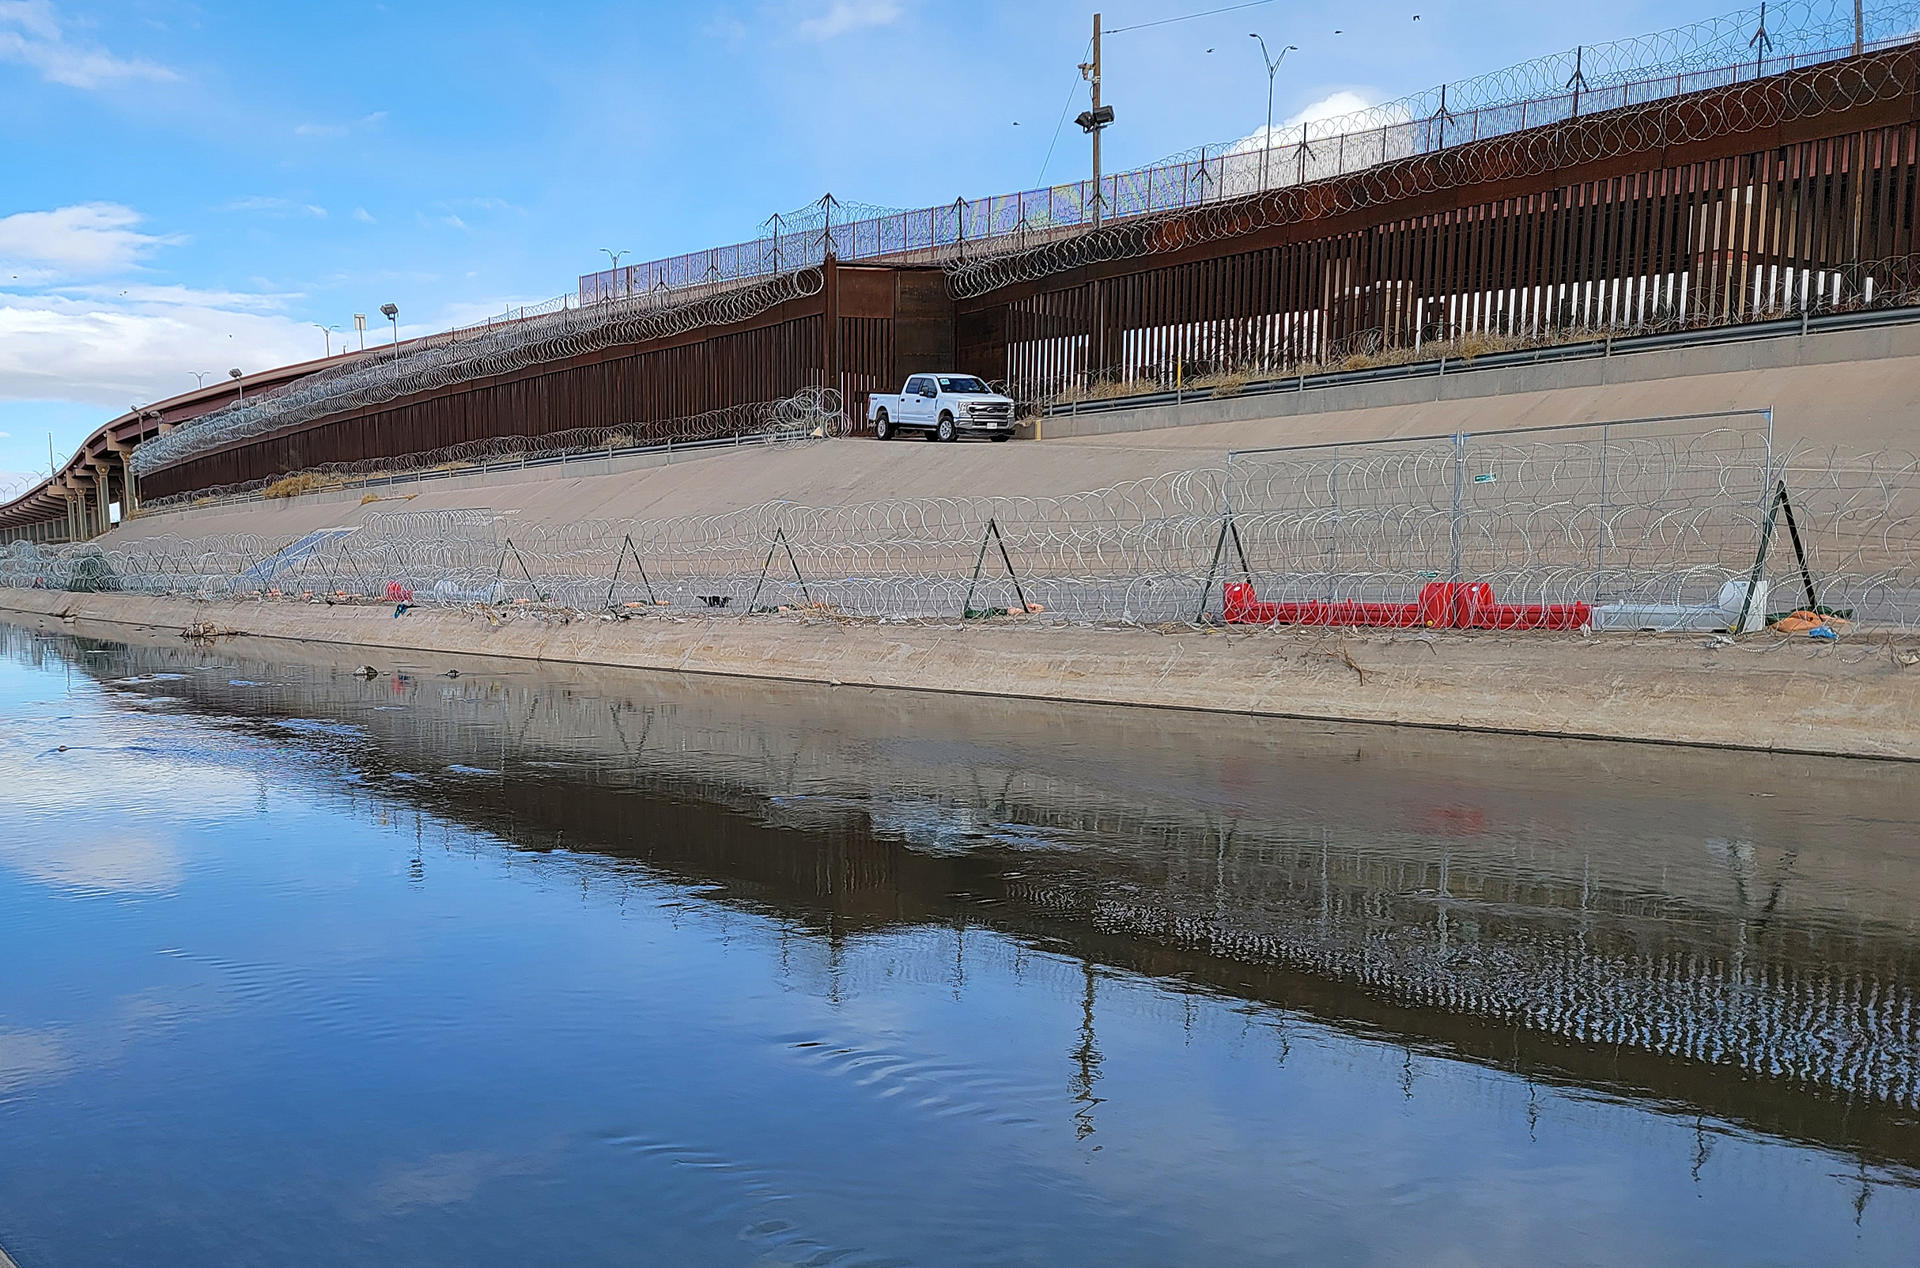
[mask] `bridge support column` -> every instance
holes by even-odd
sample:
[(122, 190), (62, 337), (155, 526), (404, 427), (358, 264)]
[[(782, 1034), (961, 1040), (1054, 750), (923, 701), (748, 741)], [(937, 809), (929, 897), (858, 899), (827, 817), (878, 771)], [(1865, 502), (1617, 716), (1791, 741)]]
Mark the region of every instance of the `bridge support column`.
[(107, 458), (93, 458), (89, 464), (94, 474), (94, 480), (97, 493), (97, 528), (94, 536), (104, 535), (112, 529), (111, 503), (114, 499), (113, 462)]

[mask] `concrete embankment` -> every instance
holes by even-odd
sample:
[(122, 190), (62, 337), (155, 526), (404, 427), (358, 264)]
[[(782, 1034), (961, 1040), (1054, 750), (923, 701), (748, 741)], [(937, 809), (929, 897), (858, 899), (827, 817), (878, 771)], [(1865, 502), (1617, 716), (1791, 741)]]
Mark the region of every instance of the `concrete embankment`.
[(510, 517), (507, 532), (593, 520), (661, 520), (731, 511), (780, 500), (818, 508), (890, 500), (983, 496), (1057, 498), (1219, 466), (1229, 449), (1543, 427), (1662, 415), (1773, 408), (1776, 453), (1802, 445), (1863, 454), (1916, 449), (1911, 404), (1920, 392), (1920, 323), (1624, 356), (1596, 362), (1480, 372), (1466, 365), (1437, 380), (1313, 389), (1296, 395), (1198, 399), (1179, 406), (1047, 419), (1043, 443), (938, 445), (860, 441), (630, 456), (544, 468), (466, 474), (381, 488), (375, 502), (360, 488), (332, 490), (280, 501), (213, 504), (136, 516), (99, 541), (112, 550), (160, 538), (245, 533), (286, 542), (327, 527), (360, 525), (393, 511), (484, 511)]
[(1834, 646), (1763, 635), (1723, 646), (1699, 636), (1604, 636), (1279, 630), (1095, 629), (1027, 623), (953, 625), (770, 616), (746, 618), (640, 616), (626, 622), (516, 610), (502, 616), (469, 609), (416, 609), (397, 619), (388, 607), (175, 599), (0, 590), (0, 618), (112, 640), (137, 629), (169, 636), (200, 623), (255, 637), (357, 646), (377, 665), (380, 651), (507, 657), (663, 672), (1270, 716), (1920, 761), (1920, 667), (1902, 664), (1913, 643), (1861, 637)]

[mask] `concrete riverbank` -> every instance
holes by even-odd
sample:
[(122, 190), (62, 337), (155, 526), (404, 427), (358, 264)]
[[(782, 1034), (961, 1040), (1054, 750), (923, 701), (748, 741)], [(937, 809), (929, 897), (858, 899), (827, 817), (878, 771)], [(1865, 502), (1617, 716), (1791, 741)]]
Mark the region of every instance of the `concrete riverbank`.
[(180, 599), (3, 589), (0, 620), (103, 638), (175, 637), (196, 624), (250, 637), (357, 646), (377, 668), (381, 651), (512, 658), (686, 674), (1258, 715), (1263, 716), (1920, 761), (1920, 665), (1907, 665), (1915, 640), (1861, 636), (1834, 646), (1763, 634), (1720, 646), (1711, 637), (1241, 629), (1100, 629), (1011, 622), (1003, 624), (906, 623), (824, 618), (640, 616), (627, 622), (530, 610), (416, 609), (396, 619), (390, 607)]

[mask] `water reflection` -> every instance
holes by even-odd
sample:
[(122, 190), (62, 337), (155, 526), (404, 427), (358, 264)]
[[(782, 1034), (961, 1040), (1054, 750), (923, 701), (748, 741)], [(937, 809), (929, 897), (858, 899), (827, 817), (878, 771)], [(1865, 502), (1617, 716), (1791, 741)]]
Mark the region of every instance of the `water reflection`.
[[(371, 680), (353, 674), (366, 655), (250, 645), (122, 647), (9, 632), (6, 651), (19, 662), (81, 675), (121, 715), (171, 716), (249, 741), (231, 749), (175, 733), (194, 755), (117, 752), (109, 769), (60, 753), (63, 786), (154, 765), (139, 795), (172, 770), (209, 814), (230, 814), (241, 791), (269, 818), (297, 785), (406, 840), (406, 885), (473, 884), (451, 861), (503, 841), (546, 862), (511, 883), (710, 924), (724, 946), (733, 921), (773, 923), (779, 982), (862, 1016), (865, 1039), (802, 1025), (772, 1040), (803, 1068), (929, 1115), (977, 1117), (1017, 1131), (1057, 1096), (1081, 1151), (1151, 1138), (1165, 1166), (1217, 1181), (1249, 1151), (1237, 1120), (1260, 1114), (1221, 1088), (1222, 1112), (1111, 1131), (1112, 1104), (1139, 1104), (1138, 1081), (1110, 1056), (1168, 1042), (1247, 1052), (1322, 1088), (1326, 1110), (1292, 1102), (1303, 1129), (1355, 1096), (1339, 1079), (1470, 1117), (1494, 1105), (1535, 1140), (1544, 1099), (1593, 1096), (1636, 1105), (1685, 1136), (1683, 1175), (1755, 1166), (1727, 1132), (1750, 1132), (1816, 1149), (1845, 1181), (1854, 1220), (1920, 1170), (1919, 851), (1913, 838), (1916, 772), (1894, 765), (1324, 727), (1251, 720), (388, 657)], [(458, 1205), (563, 1166), (567, 1146), (467, 1142), (384, 1160), (365, 1201), (395, 1219)], [(790, 1219), (779, 1175), (672, 1132), (607, 1130), (603, 1145), (678, 1173), (722, 1177), (754, 1253), (787, 1261), (847, 1247)], [(0, 863), (39, 884), (155, 892), (179, 885), (185, 863), (167, 841), (130, 834), (102, 850), (9, 842)], [(1032, 984), (1057, 1015), (1051, 1071), (986, 1074), (967, 1056), (992, 1039), (956, 1032), (948, 1060), (928, 1055), (924, 1026), (1021, 1026), (979, 982)], [(1439, 1198), (1445, 1141), (1412, 1152), (1385, 1123), (1346, 1116), (1322, 1124), (1414, 1205)], [(49, 1070), (72, 1046), (52, 1035), (13, 1040), (0, 1025), (0, 1069)], [(246, 992), (313, 989), (254, 964), (200, 966)], [(1128, 1171), (1100, 1201), (1152, 1205), (1151, 1182)], [(1392, 1249), (1352, 1228), (1315, 1246), (1324, 1255)], [(462, 1001), (439, 984), (409, 1007), (454, 1021)], [(1477, 1175), (1477, 1201), (1507, 1213), (1497, 1176)], [(670, 983), (697, 977), (671, 956), (648, 966)], [(954, 1018), (930, 1022), (928, 989), (953, 1002)], [(1360, 1041), (1327, 1072), (1330, 1035)], [(1470, 1083), (1472, 1069), (1501, 1072), (1500, 1091)], [(1612, 1130), (1653, 1135), (1640, 1118)]]

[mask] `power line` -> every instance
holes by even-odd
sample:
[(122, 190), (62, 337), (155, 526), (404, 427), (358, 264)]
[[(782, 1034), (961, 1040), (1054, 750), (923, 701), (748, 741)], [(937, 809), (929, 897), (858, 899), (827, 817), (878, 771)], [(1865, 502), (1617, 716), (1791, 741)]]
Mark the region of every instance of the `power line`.
[(1201, 12), (1166, 18), (1119, 28), (1106, 28), (1104, 33), (1108, 35), (1154, 27), (1261, 6), (1272, 3), (1274, 0), (1250, 0), (1247, 2)]
[[(1076, 65), (1076, 78), (1061, 112), (1036, 185), (1045, 186), (1045, 175), (1069, 110), (1078, 91), (1080, 72)], [(1083, 61), (1090, 55), (1092, 43), (1090, 38), (1083, 52)], [(1270, 0), (1261, 0), (1261, 2), (1270, 2)]]

